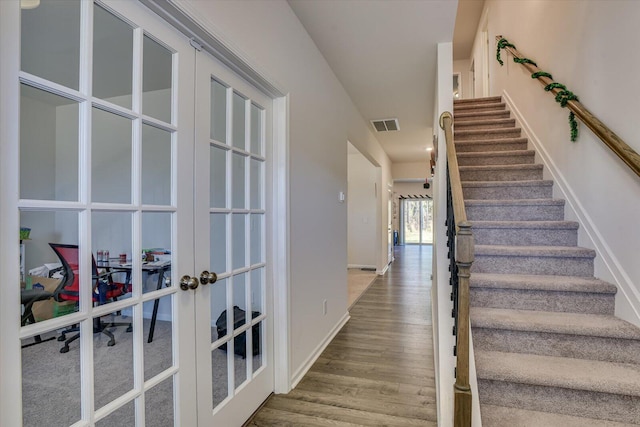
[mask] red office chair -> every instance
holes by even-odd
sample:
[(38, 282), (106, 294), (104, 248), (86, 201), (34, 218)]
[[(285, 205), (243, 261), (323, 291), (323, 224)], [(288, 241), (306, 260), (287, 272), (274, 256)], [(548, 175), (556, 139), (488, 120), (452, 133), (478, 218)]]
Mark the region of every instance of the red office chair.
[[(79, 301), (80, 282), (79, 277), (79, 251), (77, 245), (48, 243), (62, 263), (64, 271), (64, 277), (52, 296), (57, 302), (70, 301)], [(94, 304), (103, 304), (110, 300), (114, 300), (130, 291), (125, 283), (113, 282), (112, 271), (99, 275), (95, 261), (92, 256), (92, 300)], [(108, 347), (115, 345), (115, 339), (112, 333), (105, 328), (109, 326), (128, 326), (127, 332), (131, 331), (131, 323), (112, 323), (106, 324), (96, 318), (94, 324), (94, 333), (102, 333), (109, 337)], [(69, 344), (79, 338), (79, 333), (66, 340), (66, 333), (79, 331), (79, 325), (64, 330), (58, 340), (66, 342), (59, 352), (64, 353), (69, 352)]]

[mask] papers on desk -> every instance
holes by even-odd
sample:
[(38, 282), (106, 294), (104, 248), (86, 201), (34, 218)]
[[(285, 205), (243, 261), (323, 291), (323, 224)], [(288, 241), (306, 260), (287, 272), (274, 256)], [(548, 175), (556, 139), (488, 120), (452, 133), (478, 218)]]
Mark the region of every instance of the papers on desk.
[(171, 262), (168, 260), (160, 260), (156, 261), (150, 262), (145, 262), (144, 261), (143, 266), (156, 267), (162, 267), (170, 265)]

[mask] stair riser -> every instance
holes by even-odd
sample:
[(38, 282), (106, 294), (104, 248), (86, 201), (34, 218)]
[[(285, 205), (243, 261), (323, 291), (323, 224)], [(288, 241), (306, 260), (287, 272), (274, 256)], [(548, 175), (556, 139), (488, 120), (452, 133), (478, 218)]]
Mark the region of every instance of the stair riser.
[(521, 199), (537, 199), (552, 198), (552, 186), (528, 186), (516, 187), (512, 186), (504, 187), (468, 187), (463, 184), (463, 195), (465, 199), (472, 200), (498, 200)]
[(479, 378), (478, 383), (479, 392), (482, 403), (571, 415), (589, 418), (610, 420), (619, 422), (640, 424), (640, 398), (636, 397), (554, 387), (547, 387), (488, 380)]
[(454, 123), (454, 127), (456, 131), (465, 130), (492, 129), (500, 129), (515, 128), (515, 120), (513, 119), (502, 122), (494, 122), (483, 120), (484, 118), (478, 118), (472, 122), (476, 123), (471, 123), (463, 121)]
[(536, 290), (479, 288), (470, 288), (470, 305), (476, 307), (497, 308), (502, 309), (525, 310), (590, 314), (614, 315), (615, 294), (580, 292), (567, 292)]
[(501, 103), (478, 103), (478, 104), (454, 106), (454, 117), (458, 113), (467, 113), (493, 111), (505, 111), (505, 104)]
[(478, 156), (468, 157), (466, 156), (462, 157), (458, 156), (458, 162), (459, 166), (474, 166), (497, 165), (531, 164), (534, 164), (535, 158), (534, 153), (529, 153), (531, 154), (503, 156)]
[(460, 176), (462, 181), (511, 181), (534, 180), (538, 180), (542, 179), (542, 169), (540, 168), (532, 169), (524, 168), (522, 169), (509, 169), (503, 170), (499, 169), (487, 170), (460, 170)]
[(564, 207), (560, 205), (548, 205), (536, 206), (532, 205), (518, 206), (505, 206), (501, 205), (493, 206), (471, 206), (467, 205), (466, 210), (467, 216), (470, 221), (490, 221), (488, 220), (499, 221), (559, 221), (564, 219)]
[(527, 246), (577, 246), (577, 229), (554, 229), (506, 228), (479, 228), (473, 227), (473, 232), (476, 244), (483, 245)]
[(593, 258), (571, 257), (512, 256), (490, 255), (475, 254), (475, 259), (470, 272), (484, 273), (505, 274), (533, 274), (586, 277), (593, 276)]
[(640, 364), (640, 340), (626, 340), (598, 337), (593, 337), (576, 335), (493, 329), (473, 328), (473, 341), (475, 350), (497, 351), (515, 353), (522, 353), (603, 361), (611, 362)]
[(455, 141), (456, 152), (460, 153), (465, 152), (480, 152), (503, 151), (527, 150), (527, 142), (512, 142), (504, 143), (497, 142), (493, 143), (479, 144), (467, 143), (459, 144), (460, 141)]
[(474, 121), (486, 119), (488, 120), (493, 119), (504, 119), (510, 117), (510, 112), (506, 110), (492, 112), (489, 111), (478, 114), (477, 113), (461, 112), (454, 116), (454, 125), (467, 121)]
[(468, 141), (485, 140), (507, 138), (517, 138), (521, 137), (521, 129), (508, 129), (503, 131), (499, 130), (473, 131), (474, 132), (458, 131), (454, 131), (454, 140), (456, 143), (461, 142)]

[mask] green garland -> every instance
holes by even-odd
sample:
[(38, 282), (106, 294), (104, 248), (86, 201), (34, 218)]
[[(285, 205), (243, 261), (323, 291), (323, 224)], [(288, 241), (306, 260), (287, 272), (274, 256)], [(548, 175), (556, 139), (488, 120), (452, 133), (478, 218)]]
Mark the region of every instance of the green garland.
[[(579, 101), (578, 97), (572, 92), (567, 89), (565, 85), (557, 82), (552, 82), (545, 86), (544, 90), (548, 92), (554, 89), (560, 89), (555, 96), (555, 101), (559, 103), (562, 108), (565, 108), (568, 104), (568, 102), (574, 100)], [(571, 111), (568, 119), (570, 126), (571, 141), (576, 142), (578, 135), (578, 124), (575, 117), (575, 114)], [(504, 63), (501, 58), (501, 50), (510, 47), (516, 49), (514, 45), (508, 42), (506, 38), (501, 38), (497, 44), (497, 53), (496, 58), (502, 67)], [(538, 71), (531, 74), (531, 78), (535, 79), (539, 77), (546, 77), (553, 80), (552, 75), (544, 71)], [(537, 64), (533, 61), (527, 58), (519, 58), (513, 57), (514, 62), (522, 64), (530, 64), (537, 67)]]
[(518, 58), (514, 57), (513, 60), (517, 63), (523, 64), (527, 63), (537, 67), (537, 64), (531, 60), (527, 58)]
[(560, 83), (554, 82), (551, 83), (544, 87), (544, 90), (547, 91), (547, 92), (553, 90), (551, 89), (559, 88), (563, 90), (566, 90), (566, 86)]
[(532, 73), (531, 78), (534, 79), (541, 77), (546, 77), (552, 80), (554, 80), (553, 79), (552, 75), (546, 72), (542, 71), (537, 71), (539, 72)]
[(571, 132), (571, 141), (574, 142), (577, 140), (578, 132), (578, 124), (575, 118), (575, 114), (571, 111), (569, 115), (569, 121)]
[(497, 53), (496, 57), (501, 66), (505, 63), (501, 60), (501, 50), (507, 47), (511, 47), (515, 49), (516, 49), (515, 45), (509, 43), (505, 38), (501, 38), (498, 42), (497, 47)]

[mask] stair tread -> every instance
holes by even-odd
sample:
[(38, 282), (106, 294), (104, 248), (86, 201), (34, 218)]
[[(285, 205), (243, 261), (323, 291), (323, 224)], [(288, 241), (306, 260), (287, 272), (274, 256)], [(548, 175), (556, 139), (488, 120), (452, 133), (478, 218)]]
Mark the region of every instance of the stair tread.
[(465, 152), (457, 153), (457, 158), (472, 158), (495, 157), (500, 157), (523, 156), (535, 156), (535, 150), (510, 150), (508, 151), (493, 151), (471, 152)]
[(464, 111), (478, 109), (494, 108), (502, 110), (506, 109), (506, 103), (502, 102), (497, 102), (489, 100), (490, 101), (462, 104), (454, 104), (454, 113), (457, 111)]
[(522, 427), (631, 427), (637, 425), (598, 419), (586, 418), (568, 415), (528, 410), (517, 408), (494, 405), (482, 405), (481, 413), (483, 425), (489, 427), (511, 427), (515, 426)]
[(454, 107), (455, 105), (466, 104), (471, 104), (491, 101), (492, 102), (500, 102), (502, 98), (499, 94), (498, 96), (481, 97), (473, 98), (458, 99), (454, 100)]
[(458, 126), (466, 127), (469, 126), (504, 124), (513, 124), (515, 127), (515, 119), (513, 118), (484, 119), (476, 120), (466, 120), (461, 122), (455, 123), (455, 117), (454, 120), (454, 125)]
[(520, 132), (522, 128), (516, 127), (512, 127), (508, 128), (490, 128), (470, 129), (454, 130), (454, 136), (481, 134), (485, 134), (494, 133), (498, 134)]
[(481, 328), (502, 329), (519, 331), (540, 332), (577, 335), (583, 336), (640, 340), (640, 328), (614, 316), (608, 315), (588, 314), (561, 312), (554, 312), (477, 307), (470, 307), (471, 327)]
[(543, 164), (508, 164), (506, 165), (477, 165), (459, 166), (459, 171), (473, 171), (506, 170), (524, 170), (528, 169), (533, 170), (543, 170)]
[(640, 397), (640, 365), (550, 356), (545, 356), (520, 353), (510, 353), (479, 350), (475, 350), (476, 369), (479, 379), (499, 381), (541, 386), (562, 388)]
[(523, 137), (515, 137), (511, 138), (493, 138), (473, 140), (455, 141), (454, 142), (456, 145), (461, 144), (469, 144), (476, 145), (485, 144), (489, 145), (492, 144), (499, 144), (520, 143), (524, 143), (528, 142), (527, 138)]
[(461, 183), (463, 187), (507, 187), (530, 186), (553, 186), (554, 183), (553, 180), (546, 180), (533, 180), (511, 181), (462, 181)]
[(593, 277), (566, 276), (548, 275), (528, 275), (506, 274), (478, 273), (471, 273), (470, 286), (473, 288), (492, 288), (505, 289), (528, 290), (542, 290), (568, 292), (582, 292), (615, 294), (617, 290), (616, 286), (612, 284)]
[(587, 248), (572, 246), (514, 246), (492, 245), (475, 245), (475, 255), (517, 256), (528, 257), (532, 256), (545, 257), (564, 257), (587, 258), (595, 258), (595, 250)]
[(578, 222), (572, 221), (470, 221), (472, 225), (472, 229), (477, 229), (481, 228), (486, 229), (555, 229), (562, 230), (567, 229), (576, 230), (579, 226)]
[(511, 115), (509, 111), (505, 109), (499, 110), (489, 110), (485, 111), (481, 110), (477, 111), (470, 110), (466, 111), (459, 111), (455, 113), (454, 119), (454, 123), (463, 123), (468, 120), (474, 120), (480, 118), (510, 118)]
[[(465, 205), (468, 206), (526, 206), (535, 205), (539, 206), (546, 205), (544, 206), (564, 205), (564, 199), (556, 199), (550, 198), (548, 199), (469, 199), (465, 200)], [(517, 181), (509, 181), (513, 183)]]

